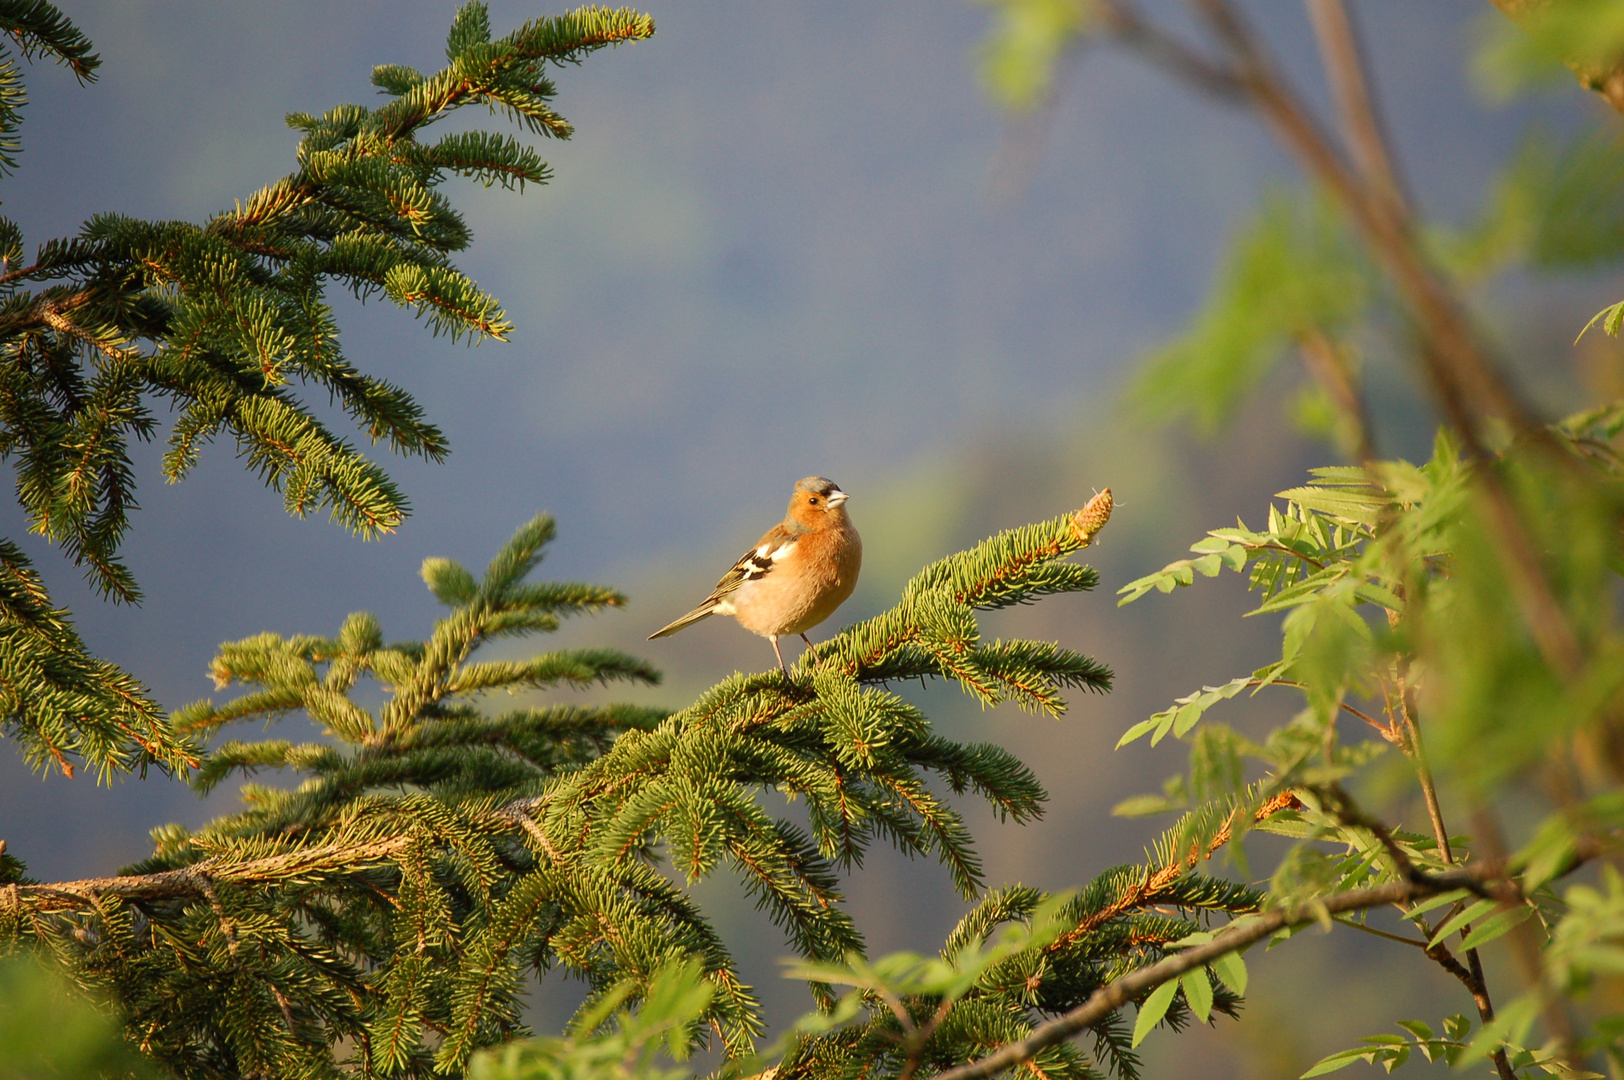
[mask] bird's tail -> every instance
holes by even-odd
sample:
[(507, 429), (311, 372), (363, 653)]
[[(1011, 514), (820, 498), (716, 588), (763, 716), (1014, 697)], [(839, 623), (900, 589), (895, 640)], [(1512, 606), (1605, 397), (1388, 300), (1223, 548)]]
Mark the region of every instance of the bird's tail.
[(702, 620), (710, 616), (714, 612), (716, 605), (713, 601), (707, 600), (706, 602), (651, 635), (647, 640), (652, 640), (673, 634), (691, 624)]

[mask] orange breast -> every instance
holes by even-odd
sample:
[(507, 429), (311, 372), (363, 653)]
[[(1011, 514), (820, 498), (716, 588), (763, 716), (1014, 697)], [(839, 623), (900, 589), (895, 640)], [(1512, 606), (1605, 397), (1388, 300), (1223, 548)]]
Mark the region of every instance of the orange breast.
[(861, 565), (861, 541), (854, 530), (847, 529), (844, 535), (827, 544), (809, 543), (810, 537), (803, 539), (791, 557), (760, 580), (746, 583), (731, 597), (739, 625), (754, 633), (768, 637), (802, 633), (826, 620), (855, 590)]

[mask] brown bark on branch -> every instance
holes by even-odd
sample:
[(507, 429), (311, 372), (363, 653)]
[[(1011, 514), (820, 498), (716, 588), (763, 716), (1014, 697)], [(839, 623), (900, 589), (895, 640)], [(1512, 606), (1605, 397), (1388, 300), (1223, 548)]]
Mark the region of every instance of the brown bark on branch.
[(398, 836), (361, 845), (326, 845), (243, 862), (214, 857), (178, 869), (151, 874), (95, 878), (44, 885), (13, 885), (0, 888), (0, 912), (30, 911), (37, 913), (93, 907), (98, 900), (108, 896), (123, 900), (162, 900), (194, 896), (210, 899), (214, 882), (271, 882), (315, 873), (340, 871), (352, 873), (389, 860), (413, 842), (410, 836)]
[(1246, 87), (1238, 74), (1218, 61), (1210, 60), (1140, 14), (1129, 0), (1098, 0), (1095, 9), (1101, 22), (1117, 41), (1134, 49), (1151, 62), (1197, 89), (1221, 99), (1239, 102), (1246, 98)]
[(1306, 6), (1312, 21), (1329, 83), (1342, 119), (1342, 128), (1350, 155), (1361, 176), (1396, 213), (1408, 213), (1408, 200), (1394, 162), (1385, 128), (1370, 90), (1367, 68), (1358, 31), (1342, 0), (1307, 0)]
[[(1287, 928), (1309, 924), (1341, 913), (1405, 903), (1463, 887), (1485, 894), (1522, 897), (1514, 882), (1507, 879), (1502, 865), (1488, 864), (1437, 874), (1416, 874), (1413, 878), (1329, 896), (1236, 921), (1206, 944), (1190, 948), (1148, 967), (1126, 974), (1096, 991), (1086, 1002), (1060, 1017), (1038, 1026), (1030, 1035), (976, 1061), (939, 1073), (936, 1080), (980, 1080), (1028, 1060), (1045, 1047), (1063, 1042), (1164, 983)], [(1587, 847), (1578, 858), (1594, 857), (1598, 849)]]
[[(1472, 998), (1481, 1021), (1486, 1024), (1494, 1019), (1495, 1013), (1479, 954), (1475, 948), (1465, 951), (1466, 965), (1460, 964), (1442, 943), (1430, 944), (1434, 932), (1427, 927), (1428, 943), (1423, 944), (1424, 954), (1459, 980)], [(1371, 832), (1387, 852), (1400, 876), (1408, 880), (1417, 878), (1417, 870), (1385, 824), (1363, 812), (1339, 784), (1333, 784), (1327, 791), (1332, 810), (1341, 822)], [(1426, 788), (1436, 803), (1430, 776), (1420, 756), (1419, 731), (1411, 720), (1411, 751)], [(1490, 1055), (1500, 1080), (1517, 1080), (1504, 1049), (1500, 1047)], [(1435, 836), (1441, 847), (1440, 852), (1446, 864), (1454, 864), (1440, 810), (1434, 820)], [(1459, 930), (1463, 941), (1469, 936), (1471, 926), (1465, 925)], [(1502, 899), (1503, 906), (1511, 906), (1509, 899)], [(1423, 918), (1421, 926), (1428, 926)]]
[[(1230, 66), (1221, 68), (1185, 47), (1175, 52), (1161, 46), (1169, 39), (1164, 31), (1146, 27), (1128, 0), (1105, 0), (1103, 6), (1132, 15), (1133, 33), (1119, 31), (1120, 19), (1101, 20), (1122, 44), (1140, 49), (1153, 61), (1172, 68), (1191, 84), (1206, 87), (1210, 70), (1222, 70), (1240, 81), (1244, 99), (1251, 102), (1307, 175), (1325, 187), (1344, 208), (1395, 286), (1419, 332), (1421, 368), (1448, 422), (1460, 432), (1468, 456), (1483, 463), (1478, 484), (1481, 506), (1500, 537), (1509, 583), (1545, 661), (1564, 678), (1573, 678), (1584, 664), (1582, 651), (1518, 512), (1485, 447), (1484, 426), (1498, 416), (1531, 445), (1542, 448), (1560, 468), (1572, 462), (1495, 366), (1456, 296), (1422, 252), (1405, 205), (1377, 195), (1377, 188), (1348, 164), (1271, 62), (1259, 38), (1230, 0), (1186, 0), (1230, 54)], [(1379, 125), (1360, 124), (1379, 137)], [(1348, 37), (1341, 44), (1351, 51), (1357, 43)]]

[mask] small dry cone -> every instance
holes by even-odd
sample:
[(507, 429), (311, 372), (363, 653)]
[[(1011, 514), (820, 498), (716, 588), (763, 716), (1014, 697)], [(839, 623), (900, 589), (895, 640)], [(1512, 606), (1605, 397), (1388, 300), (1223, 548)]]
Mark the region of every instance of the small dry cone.
[(1114, 504), (1111, 490), (1106, 488), (1095, 496), (1072, 516), (1071, 527), (1073, 534), (1081, 546), (1087, 546), (1098, 532), (1109, 520)]

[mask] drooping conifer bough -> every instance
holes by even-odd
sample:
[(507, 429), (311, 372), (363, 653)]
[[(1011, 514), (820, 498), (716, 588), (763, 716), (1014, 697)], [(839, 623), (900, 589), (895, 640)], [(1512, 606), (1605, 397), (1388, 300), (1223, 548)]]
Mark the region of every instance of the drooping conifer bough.
[[(399, 64), (377, 67), (371, 79), (384, 101), (287, 117), (300, 136), (293, 172), (199, 224), (98, 213), (74, 236), (27, 247), (20, 223), (0, 216), (0, 458), (11, 462), (29, 527), (61, 547), (103, 594), (127, 603), (140, 599), (138, 584), (117, 553), (137, 503), (128, 443), (158, 438), (170, 413), (163, 476), (178, 481), (194, 467), (204, 444), (223, 437), (296, 516), (322, 510), (362, 537), (389, 532), (408, 515), (408, 500), (381, 468), (313, 412), (303, 391), (337, 402), (369, 442), (438, 462), (449, 451), (445, 437), (406, 390), (349, 362), (325, 290), (334, 283), (362, 298), (384, 297), (456, 340), (501, 339), (511, 329), (500, 304), (451, 262), (473, 236), (440, 187), (452, 175), (517, 189), (546, 182), (550, 170), (530, 145), (509, 135), (483, 131), (436, 133), (436, 124), (467, 105), (498, 111), (531, 135), (564, 139), (573, 129), (553, 108), (552, 71), (601, 48), (651, 36), (652, 18), (628, 9), (584, 8), (493, 38), (483, 2), (459, 9), (446, 42), (447, 67), (429, 75)], [(170, 771), (196, 763), (197, 747), (165, 730), (159, 710), (133, 677), (88, 654), (18, 546), (0, 539), (0, 721), (36, 767), (72, 772), (78, 760), (102, 774), (155, 764)], [(16, 172), (24, 90), (15, 56), (52, 58), (92, 82), (100, 62), (86, 37), (48, 2), (17, 0), (0, 5), (0, 176)]]

